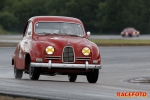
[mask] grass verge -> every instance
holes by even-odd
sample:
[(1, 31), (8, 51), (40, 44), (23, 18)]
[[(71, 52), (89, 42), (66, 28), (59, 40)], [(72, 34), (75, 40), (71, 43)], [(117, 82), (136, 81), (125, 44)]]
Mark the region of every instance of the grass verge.
[[(150, 46), (150, 40), (133, 40), (119, 39), (91, 39), (89, 40), (95, 43), (99, 46)], [(16, 47), (18, 43), (8, 42), (0, 42), (0, 47)]]
[(37, 100), (39, 99), (34, 99), (22, 97), (12, 96), (4, 95), (0, 95), (0, 100)]
[(150, 40), (134, 40), (120, 39), (91, 39), (89, 40), (95, 43), (99, 46), (150, 46)]
[(8, 42), (0, 42), (0, 47), (16, 47), (18, 43)]

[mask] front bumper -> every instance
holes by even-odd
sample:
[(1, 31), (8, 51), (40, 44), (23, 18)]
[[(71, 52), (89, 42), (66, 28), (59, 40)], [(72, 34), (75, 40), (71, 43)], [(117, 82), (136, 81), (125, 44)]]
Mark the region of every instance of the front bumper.
[(50, 69), (53, 68), (82, 68), (87, 70), (90, 69), (101, 69), (101, 65), (89, 64), (87, 60), (85, 63), (86, 64), (72, 64), (58, 63), (52, 63), (50, 59), (48, 63), (39, 63), (31, 62), (30, 67), (45, 67)]

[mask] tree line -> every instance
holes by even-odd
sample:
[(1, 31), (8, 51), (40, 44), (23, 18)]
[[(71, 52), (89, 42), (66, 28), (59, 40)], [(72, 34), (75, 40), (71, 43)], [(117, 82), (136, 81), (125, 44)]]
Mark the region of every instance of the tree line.
[(120, 33), (124, 28), (129, 27), (133, 27), (140, 31), (142, 35), (143, 34), (149, 34), (150, 32), (150, 0), (0, 0), (0, 28), (9, 31), (15, 32), (19, 32), (21, 33), (23, 29), (25, 24), (30, 17), (35, 16), (46, 15), (46, 16), (50, 15), (55, 16), (66, 16), (79, 18), (84, 24), (87, 31), (91, 31), (92, 33), (101, 34), (120, 34)]

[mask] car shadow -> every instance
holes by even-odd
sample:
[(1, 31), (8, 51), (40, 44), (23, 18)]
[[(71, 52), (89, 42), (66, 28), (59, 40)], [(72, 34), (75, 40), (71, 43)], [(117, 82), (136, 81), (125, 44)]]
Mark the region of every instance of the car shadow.
[(72, 82), (60, 80), (42, 80), (44, 79), (36, 80), (24, 79), (22, 79), (20, 80), (31, 81), (44, 82), (57, 82), (61, 83), (59, 82), (64, 83), (89, 83), (87, 82), (77, 82), (79, 81), (75, 82)]

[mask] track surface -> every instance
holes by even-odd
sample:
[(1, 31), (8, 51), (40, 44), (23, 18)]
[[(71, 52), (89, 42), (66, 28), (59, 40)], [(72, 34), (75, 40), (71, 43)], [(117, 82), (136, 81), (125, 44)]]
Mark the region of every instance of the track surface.
[[(22, 80), (18, 80), (14, 78), (13, 70), (13, 66), (11, 66), (11, 58), (15, 49), (15, 48), (11, 47), (5, 48), (0, 47), (0, 92), (10, 94), (24, 96), (33, 97), (51, 100), (55, 99), (56, 100), (138, 100), (150, 100), (150, 85), (149, 81), (150, 73), (150, 47), (99, 47), (102, 57), (102, 69), (100, 70), (99, 79), (97, 83), (95, 84), (89, 84), (87, 81), (85, 76), (78, 76), (77, 81), (74, 83), (68, 82), (68, 77), (59, 75), (55, 76), (41, 76), (39, 81), (33, 81), (29, 80), (29, 78), (28, 74), (24, 74), (23, 78)], [(116, 95), (117, 92), (131, 92), (129, 91), (136, 92), (147, 92), (148, 96), (145, 98), (136, 98), (136, 97), (125, 99), (127, 98), (118, 98)], [(134, 80), (138, 79), (142, 79), (140, 78), (148, 79), (146, 80), (140, 80), (140, 82)]]

